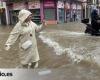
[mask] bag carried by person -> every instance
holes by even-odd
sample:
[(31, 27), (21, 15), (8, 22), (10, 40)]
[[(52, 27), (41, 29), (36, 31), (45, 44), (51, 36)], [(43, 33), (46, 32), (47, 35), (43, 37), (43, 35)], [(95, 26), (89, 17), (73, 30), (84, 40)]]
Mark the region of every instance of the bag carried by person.
[(32, 45), (32, 41), (28, 40), (27, 41), (23, 43), (21, 47), (23, 47), (21, 48), (25, 50), (31, 47)]

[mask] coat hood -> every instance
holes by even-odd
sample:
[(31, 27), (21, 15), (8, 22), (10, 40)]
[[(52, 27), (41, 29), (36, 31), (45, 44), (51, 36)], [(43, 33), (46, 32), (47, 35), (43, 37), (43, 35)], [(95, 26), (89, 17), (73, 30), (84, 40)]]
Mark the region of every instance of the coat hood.
[(26, 20), (28, 16), (32, 14), (30, 11), (24, 9), (20, 11), (18, 17), (20, 22), (22, 23)]

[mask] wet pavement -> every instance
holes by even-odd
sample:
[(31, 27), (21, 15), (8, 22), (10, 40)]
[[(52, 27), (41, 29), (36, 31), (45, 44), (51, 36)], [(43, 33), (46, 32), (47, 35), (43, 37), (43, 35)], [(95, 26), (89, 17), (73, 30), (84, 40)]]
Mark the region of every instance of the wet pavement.
[[(78, 23), (74, 22), (72, 23), (68, 23), (64, 24), (54, 25), (49, 26), (41, 32), (37, 34), (38, 50), (39, 50), (40, 58), (39, 67), (37, 70), (38, 72), (42, 72), (38, 74), (39, 76), (39, 80), (100, 80), (100, 50), (99, 52), (100, 46), (99, 48), (100, 41), (100, 37), (92, 36), (85, 34), (84, 35), (85, 26), (84, 24), (77, 22)], [(8, 37), (9, 33), (12, 29), (12, 28), (8, 26), (9, 27), (0, 27), (0, 64), (0, 68), (16, 68), (19, 64), (18, 49), (18, 44), (17, 46), (18, 41), (13, 47), (12, 45), (12, 49), (9, 51), (8, 52), (4, 50), (4, 45)], [(44, 76), (42, 71), (46, 71), (48, 72), (44, 72)]]

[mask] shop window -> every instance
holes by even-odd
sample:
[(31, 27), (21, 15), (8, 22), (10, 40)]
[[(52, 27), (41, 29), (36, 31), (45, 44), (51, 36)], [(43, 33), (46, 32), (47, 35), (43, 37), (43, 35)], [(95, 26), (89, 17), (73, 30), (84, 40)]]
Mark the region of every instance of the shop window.
[(40, 9), (31, 9), (29, 10), (33, 13), (32, 22), (33, 20), (36, 24), (40, 24), (41, 22)]
[(55, 20), (56, 16), (55, 13), (55, 9), (52, 9), (48, 8), (50, 9), (45, 9), (44, 11), (45, 19), (48, 20)]
[(10, 18), (10, 24), (11, 24), (15, 25), (18, 21), (18, 18), (19, 10), (15, 10), (13, 11), (12, 9), (10, 12), (9, 10)]

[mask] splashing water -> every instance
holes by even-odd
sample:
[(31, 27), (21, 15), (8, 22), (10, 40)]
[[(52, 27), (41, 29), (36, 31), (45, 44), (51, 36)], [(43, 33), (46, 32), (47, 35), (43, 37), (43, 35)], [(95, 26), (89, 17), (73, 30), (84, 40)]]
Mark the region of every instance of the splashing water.
[(87, 61), (88, 60), (92, 58), (90, 56), (92, 55), (82, 55), (74, 53), (75, 50), (76, 52), (75, 48), (65, 48), (61, 46), (56, 42), (52, 40), (49, 38), (45, 37), (41, 35), (40, 34), (39, 38), (50, 47), (54, 48), (54, 53), (55, 51), (56, 55), (61, 55), (67, 53), (67, 56), (70, 57), (71, 61), (78, 63), (81, 62), (81, 61), (86, 59), (87, 57)]
[(38, 37), (45, 43), (49, 45), (47, 46), (54, 48), (54, 50), (56, 53), (56, 55), (62, 55), (62, 53), (63, 53), (67, 50), (62, 47), (56, 42), (52, 40), (41, 35)]
[[(64, 30), (60, 30), (58, 31), (58, 30), (55, 30), (54, 31), (52, 30), (52, 31), (49, 31), (48, 33), (50, 34), (55, 34), (55, 35), (58, 34), (62, 36), (68, 35), (67, 36), (69, 35), (74, 37), (78, 37), (78, 36), (84, 36), (84, 35), (87, 35), (85, 33), (81, 32), (64, 31)], [(42, 31), (42, 32), (40, 32), (40, 34), (44, 34), (48, 32)], [(60, 33), (60, 34), (59, 33)]]

